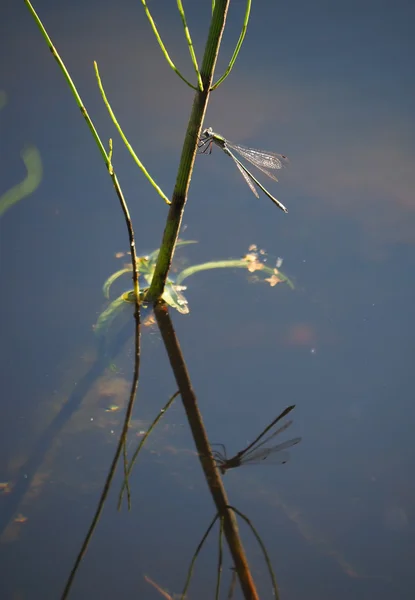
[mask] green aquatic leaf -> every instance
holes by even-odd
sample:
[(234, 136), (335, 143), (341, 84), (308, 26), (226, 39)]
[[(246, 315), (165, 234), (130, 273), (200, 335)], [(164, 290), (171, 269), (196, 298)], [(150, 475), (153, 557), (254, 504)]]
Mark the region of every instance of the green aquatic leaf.
[[(280, 270), (282, 259), (277, 259), (274, 266), (270, 266), (266, 252), (255, 245), (251, 245), (247, 254), (243, 258), (215, 261), (211, 261), (188, 267), (178, 274), (175, 281), (167, 279), (162, 298), (170, 306), (182, 314), (189, 314), (188, 302), (182, 292), (187, 288), (181, 285), (184, 280), (198, 272), (214, 269), (233, 269), (238, 268), (245, 269), (259, 281), (265, 282), (273, 287), (279, 283), (285, 283), (294, 290), (293, 282)], [(98, 333), (106, 332), (118, 315), (124, 310), (127, 305), (135, 302), (134, 290), (129, 290), (116, 299), (99, 317), (94, 330)], [(141, 302), (145, 298), (148, 288), (151, 284), (158, 255), (159, 248), (148, 255), (138, 258), (140, 278), (146, 282), (145, 286), (141, 285), (140, 296)], [(110, 288), (113, 282), (126, 272), (131, 272), (131, 266), (127, 266), (113, 274), (104, 284), (104, 294), (108, 297)], [(181, 246), (197, 242), (192, 240), (180, 240), (177, 245)]]
[(126, 267), (112, 274), (105, 282), (103, 286), (103, 293), (105, 298), (109, 299), (109, 294), (111, 285), (121, 276), (126, 273), (132, 271), (132, 267), (130, 265), (130, 268)]
[(272, 277), (276, 278), (278, 276), (280, 282), (286, 283), (291, 289), (294, 289), (294, 285), (290, 279), (286, 275), (282, 273), (280, 269), (270, 267), (262, 263), (258, 263), (258, 268), (252, 269), (252, 264), (245, 258), (241, 259), (233, 259), (218, 261), (210, 261), (208, 262), (190, 266), (179, 273), (176, 278), (176, 284), (180, 285), (184, 280), (198, 272), (215, 269), (228, 268), (228, 269), (239, 268), (245, 269), (251, 272), (255, 271), (259, 275), (269, 275), (267, 280), (264, 276), (263, 280), (272, 283), (268, 280)]
[[(157, 259), (159, 252), (159, 248), (148, 255), (137, 257), (137, 264), (140, 276), (150, 276), (150, 284), (153, 275)], [(105, 298), (109, 299), (110, 289), (113, 283), (124, 274), (132, 272), (132, 265), (126, 265), (124, 268), (117, 271), (110, 276), (105, 282), (103, 286), (103, 293)], [(190, 244), (199, 243), (194, 240), (179, 240), (176, 246), (182, 246)]]
[(26, 167), (27, 174), (24, 180), (14, 186), (3, 194), (0, 198), (0, 218), (9, 209), (18, 202), (24, 198), (32, 194), (38, 187), (42, 179), (43, 172), (42, 163), (39, 151), (33, 146), (28, 146), (21, 151), (21, 156)]
[(124, 300), (124, 294), (119, 297), (110, 303), (110, 304), (99, 316), (96, 323), (93, 328), (96, 335), (100, 336), (105, 334), (108, 330), (115, 319), (123, 312), (128, 308), (128, 303)]
[(189, 312), (188, 301), (181, 292), (187, 288), (184, 286), (180, 286), (175, 284), (169, 280), (167, 280), (162, 297), (165, 302), (170, 306), (175, 309), (182, 314), (188, 314)]

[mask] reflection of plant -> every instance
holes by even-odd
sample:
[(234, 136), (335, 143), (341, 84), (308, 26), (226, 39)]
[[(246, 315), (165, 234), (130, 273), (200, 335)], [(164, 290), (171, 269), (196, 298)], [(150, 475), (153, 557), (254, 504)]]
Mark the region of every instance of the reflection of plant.
[[(21, 152), (21, 156), (26, 168), (27, 172), (25, 179), (11, 188), (0, 196), (0, 217), (11, 207), (25, 197), (33, 193), (39, 185), (42, 179), (42, 164), (39, 152), (34, 146), (26, 146)], [(0, 90), (0, 110), (6, 105), (7, 99), (6, 93)]]
[[(184, 280), (198, 272), (214, 269), (229, 268), (242, 268), (255, 275), (255, 281), (263, 281), (273, 287), (278, 283), (286, 283), (292, 290), (294, 286), (290, 279), (279, 270), (283, 259), (278, 259), (275, 266), (268, 266), (266, 252), (258, 249), (256, 245), (251, 245), (247, 254), (242, 258), (207, 262), (187, 267), (177, 274), (174, 281), (168, 277), (162, 298), (170, 306), (182, 314), (189, 314), (189, 309), (187, 300), (182, 292), (187, 288), (181, 284)], [(134, 291), (130, 290), (113, 300), (109, 305), (100, 315), (94, 327), (95, 332), (99, 335), (105, 334), (117, 316), (125, 310), (128, 305), (135, 302)], [(137, 257), (137, 265), (140, 276), (140, 300), (144, 299), (152, 280), (159, 252), (159, 248), (146, 256)], [(111, 285), (123, 275), (132, 271), (132, 265), (127, 265), (122, 269), (115, 271), (105, 282), (103, 288), (104, 297), (109, 298)], [(190, 240), (180, 240), (177, 245), (181, 246), (197, 242)]]

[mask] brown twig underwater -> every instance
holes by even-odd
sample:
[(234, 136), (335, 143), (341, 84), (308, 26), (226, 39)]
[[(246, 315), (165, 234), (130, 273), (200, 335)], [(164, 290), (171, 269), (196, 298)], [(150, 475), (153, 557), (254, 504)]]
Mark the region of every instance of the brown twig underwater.
[(216, 465), (208, 439), (201, 414), (199, 410), (195, 393), (193, 389), (184, 359), (168, 310), (167, 306), (164, 302), (160, 302), (155, 305), (155, 315), (183, 403), (201, 464), (211, 493), (219, 515), (223, 520), (223, 529), (245, 597), (254, 600), (259, 599), (240, 537), (236, 519), (232, 511), (228, 509), (229, 504), (219, 471)]

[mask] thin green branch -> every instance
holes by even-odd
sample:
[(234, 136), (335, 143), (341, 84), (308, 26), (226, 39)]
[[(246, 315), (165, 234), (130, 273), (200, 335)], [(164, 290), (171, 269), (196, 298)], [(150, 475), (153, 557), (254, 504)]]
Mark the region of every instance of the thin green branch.
[(161, 245), (153, 278), (148, 294), (148, 298), (154, 301), (161, 298), (174, 252), (186, 203), (192, 173), (203, 122), (207, 107), (213, 76), (227, 15), (230, 0), (217, 0), (212, 18), (202, 63), (201, 74), (203, 85), (203, 91), (196, 91), (188, 126), (185, 134), (181, 157), (178, 173)]
[(177, 0), (177, 4), (179, 12), (181, 16), (186, 38), (188, 45), (191, 58), (196, 74), (198, 81), (198, 87), (200, 91), (203, 91), (203, 85), (199, 69), (198, 64), (189, 30), (188, 28), (184, 10), (181, 0)]
[(29, 0), (24, 0), (26, 5), (31, 13), (43, 36), (46, 41), (51, 52), (58, 64), (68, 84), (86, 122), (94, 138), (108, 169), (109, 167), (109, 159), (104, 146), (90, 118), (79, 94), (64, 64), (45, 29), (40, 19)]
[[(136, 337), (139, 337), (140, 308), (139, 303), (140, 299), (139, 288), (139, 278), (137, 266), (137, 259), (135, 247), (134, 233), (128, 207), (126, 202), (118, 180), (112, 165), (112, 139), (110, 143), (109, 153), (106, 152), (105, 148), (91, 119), (88, 114), (86, 109), (72, 79), (50, 38), (44, 26), (29, 0), (24, 0), (38, 27), (47, 43), (49, 48), (58, 64), (72, 92), (104, 160), (106, 167), (111, 178), (123, 212), (128, 231), (131, 255), (135, 300)], [(139, 340), (135, 345), (139, 347)]]
[(158, 42), (164, 56), (167, 62), (174, 72), (190, 87), (195, 90), (199, 89), (188, 81), (180, 72), (175, 65), (171, 59), (165, 46), (159, 34), (155, 23), (152, 17), (147, 5), (146, 0), (141, 0), (147, 17), (149, 21), (152, 28), (154, 34)]
[(241, 33), (236, 46), (233, 54), (228, 66), (224, 73), (215, 84), (211, 87), (211, 91), (215, 90), (226, 78), (230, 73), (233, 67), (238, 55), (244, 39), (248, 25), (250, 15), (251, 5), (252, 0), (247, 0), (246, 10), (242, 27)]
[(97, 62), (94, 61), (95, 72), (98, 84), (102, 97), (113, 122), (131, 155), (138, 166), (147, 179), (167, 204), (171, 204), (171, 203), (165, 194), (153, 179), (139, 159), (124, 133), (116, 118), (111, 106), (108, 100), (104, 89), (102, 83), (98, 68)]

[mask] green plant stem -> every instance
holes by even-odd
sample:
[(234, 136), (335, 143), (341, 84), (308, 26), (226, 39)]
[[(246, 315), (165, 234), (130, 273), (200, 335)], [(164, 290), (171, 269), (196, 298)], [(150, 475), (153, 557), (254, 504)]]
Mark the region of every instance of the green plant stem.
[(241, 33), (230, 61), (228, 66), (224, 73), (215, 84), (211, 87), (211, 91), (215, 90), (227, 77), (230, 73), (233, 67), (238, 55), (244, 39), (248, 25), (250, 15), (251, 5), (252, 0), (247, 0), (246, 10), (242, 27)]
[(24, 0), (37, 25), (48, 45), (51, 52), (58, 64), (68, 84), (86, 122), (92, 134), (102, 156), (109, 174), (112, 180), (114, 188), (119, 199), (126, 223), (128, 231), (130, 246), (133, 275), (134, 291), (136, 295), (136, 300), (135, 305), (136, 311), (137, 332), (139, 329), (140, 310), (139, 307), (139, 279), (137, 265), (137, 259), (135, 247), (134, 233), (128, 208), (118, 180), (113, 168), (111, 160), (112, 156), (112, 142), (110, 139), (110, 152), (107, 153), (104, 146), (92, 121), (89, 116), (80, 96), (72, 79), (50, 38), (44, 26), (29, 0)]
[(153, 278), (148, 294), (149, 299), (155, 301), (161, 298), (169, 269), (171, 264), (186, 202), (199, 139), (210, 93), (210, 88), (212, 81), (220, 45), (224, 29), (230, 0), (217, 0), (213, 14), (201, 68), (201, 74), (203, 85), (203, 91), (196, 92), (187, 129), (185, 135), (178, 173), (161, 245)]
[(235, 516), (228, 508), (227, 495), (213, 456), (201, 415), (197, 404), (197, 400), (173, 325), (166, 304), (162, 301), (155, 304), (154, 310), (156, 318), (182, 400), (202, 467), (213, 499), (219, 515), (223, 520), (224, 533), (234, 562), (245, 598), (249, 600), (255, 600), (259, 599), (240, 537)]
[(99, 88), (106, 107), (115, 126), (118, 132), (131, 155), (138, 166), (147, 179), (167, 204), (170, 205), (170, 201), (148, 172), (134, 151), (117, 120), (104, 90), (96, 61), (94, 61), (95, 72)]
[(50, 38), (44, 26), (29, 0), (24, 0), (26, 5), (31, 13), (47, 44), (53, 56), (57, 62), (72, 92), (84, 118), (93, 136), (108, 169), (110, 161), (104, 146), (90, 118), (72, 79)]
[(155, 23), (152, 17), (147, 5), (146, 0), (141, 0), (147, 17), (150, 24), (164, 56), (167, 62), (174, 72), (190, 87), (195, 90), (197, 90), (197, 88), (185, 78), (177, 68), (171, 59), (158, 31)]
[(188, 27), (183, 6), (181, 0), (177, 0), (177, 4), (180, 15), (181, 16), (186, 38), (188, 45), (191, 58), (196, 74), (198, 81), (198, 87), (200, 91), (203, 91), (203, 85), (200, 73), (196, 56), (194, 50), (193, 44)]

